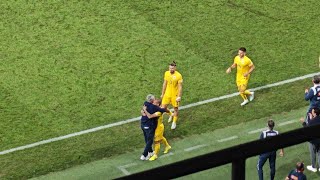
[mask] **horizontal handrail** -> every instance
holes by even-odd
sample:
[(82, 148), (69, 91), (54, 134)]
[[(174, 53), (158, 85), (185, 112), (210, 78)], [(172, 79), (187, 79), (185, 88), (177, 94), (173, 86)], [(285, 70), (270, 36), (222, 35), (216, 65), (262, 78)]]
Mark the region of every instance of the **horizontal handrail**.
[(170, 179), (179, 177), (194, 173), (216, 167), (230, 163), (238, 161), (242, 161), (250, 157), (258, 155), (263, 153), (268, 152), (302, 143), (313, 139), (320, 138), (320, 124), (315, 126), (305, 127), (294, 130), (272, 137), (260, 140), (256, 140), (217, 151), (198, 156), (180, 161), (170, 164), (148, 170), (141, 172), (118, 178), (119, 179), (138, 179), (143, 178)]

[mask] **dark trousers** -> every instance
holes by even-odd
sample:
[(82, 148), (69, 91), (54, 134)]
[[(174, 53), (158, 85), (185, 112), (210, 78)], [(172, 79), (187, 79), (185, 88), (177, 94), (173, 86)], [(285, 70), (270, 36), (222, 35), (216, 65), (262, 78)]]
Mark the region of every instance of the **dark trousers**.
[(141, 125), (141, 128), (143, 132), (146, 145), (144, 151), (143, 150), (143, 154), (145, 157), (149, 154), (147, 153), (153, 152), (152, 146), (154, 139), (155, 132), (155, 128), (152, 126), (145, 125)]
[(316, 163), (317, 165), (317, 161), (315, 160), (318, 160), (318, 164), (320, 168), (320, 152), (319, 145), (317, 144), (313, 144), (309, 142), (309, 148), (310, 154), (312, 165), (313, 168), (317, 168)]
[(265, 163), (267, 160), (268, 159), (269, 159), (270, 171), (270, 179), (273, 180), (274, 180), (275, 175), (275, 171), (276, 155), (276, 151), (271, 152), (265, 153), (260, 155), (259, 158), (257, 166), (259, 178), (259, 180), (263, 180), (263, 167)]

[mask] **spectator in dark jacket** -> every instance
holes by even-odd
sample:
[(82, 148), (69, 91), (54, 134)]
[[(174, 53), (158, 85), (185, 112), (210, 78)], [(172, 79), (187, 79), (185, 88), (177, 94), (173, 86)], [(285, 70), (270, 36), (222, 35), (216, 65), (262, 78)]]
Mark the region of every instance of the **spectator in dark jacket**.
[(310, 101), (310, 104), (308, 109), (307, 114), (305, 121), (307, 121), (308, 117), (310, 114), (313, 107), (317, 107), (320, 108), (320, 75), (315, 75), (317, 76), (314, 76), (312, 81), (314, 86), (309, 89), (305, 89), (305, 99), (306, 101)]
[[(318, 165), (320, 165), (320, 139), (314, 139), (309, 142), (309, 148), (311, 160), (311, 165), (307, 166), (307, 169), (313, 172), (317, 172), (316, 161), (317, 159), (318, 161)], [(303, 126), (311, 126), (315, 125), (320, 124), (320, 110), (318, 107), (314, 107), (312, 108), (311, 109), (311, 113), (306, 122), (305, 123), (303, 119), (300, 120), (303, 122)]]
[(296, 165), (296, 169), (292, 170), (289, 174), (285, 179), (286, 180), (307, 180), (306, 175), (303, 173), (304, 169), (304, 163), (300, 162), (299, 161)]

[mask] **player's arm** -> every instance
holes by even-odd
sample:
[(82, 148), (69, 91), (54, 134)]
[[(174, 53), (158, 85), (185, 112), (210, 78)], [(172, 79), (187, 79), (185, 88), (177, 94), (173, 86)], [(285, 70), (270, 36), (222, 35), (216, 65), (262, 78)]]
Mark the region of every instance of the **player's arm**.
[(232, 68), (233, 70), (235, 68), (237, 64), (235, 63), (233, 63), (226, 71), (226, 73), (230, 73)]
[(282, 157), (283, 155), (284, 157), (284, 149), (282, 149), (284, 148), (280, 149), (279, 155)]
[(255, 68), (254, 64), (252, 62), (249, 66), (250, 68), (248, 72), (244, 74), (244, 77), (246, 77), (250, 74), (252, 73), (252, 72)]
[(161, 98), (163, 98), (164, 94), (166, 90), (167, 84), (167, 80), (164, 80), (162, 88)]
[(147, 111), (147, 107), (145, 106), (143, 106), (143, 110), (146, 115), (149, 119), (157, 117), (159, 117), (159, 114), (157, 113), (151, 114)]
[[(281, 157), (284, 156), (284, 150), (285, 149), (281, 148), (279, 154)], [(277, 133), (277, 135), (278, 135), (278, 134)]]
[(144, 116), (146, 116), (146, 113), (145, 115), (143, 108), (141, 111), (141, 115)]
[(157, 107), (156, 111), (163, 113), (165, 112), (169, 114), (170, 114), (170, 110), (167, 108), (165, 108)]
[(311, 99), (314, 95), (314, 92), (312, 88), (309, 89), (311, 90), (305, 89), (305, 100), (307, 101)]
[(291, 174), (290, 179), (288, 178), (288, 180), (292, 179), (290, 180), (299, 180), (297, 176), (293, 175), (292, 176)]
[(178, 97), (176, 99), (177, 102), (180, 102), (181, 101), (182, 93), (182, 81), (181, 79), (178, 83)]

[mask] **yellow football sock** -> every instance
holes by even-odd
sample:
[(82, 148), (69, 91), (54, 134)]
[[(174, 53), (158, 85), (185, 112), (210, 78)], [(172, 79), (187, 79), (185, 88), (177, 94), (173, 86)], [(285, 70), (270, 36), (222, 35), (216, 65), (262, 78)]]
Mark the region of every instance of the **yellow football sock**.
[(154, 149), (154, 153), (157, 155), (159, 153), (160, 147), (160, 142), (155, 142)]
[(247, 100), (247, 96), (243, 93), (240, 93), (240, 96), (244, 99), (242, 100)]
[(244, 93), (246, 95), (251, 95), (252, 94), (249, 90), (245, 90)]
[(173, 117), (173, 122), (177, 122), (178, 117), (176, 116)]
[(164, 146), (169, 146), (169, 144), (165, 137), (163, 137), (162, 142), (164, 144), (166, 145)]
[(169, 109), (169, 114), (168, 112), (169, 116), (170, 116), (174, 115), (173, 114)]

